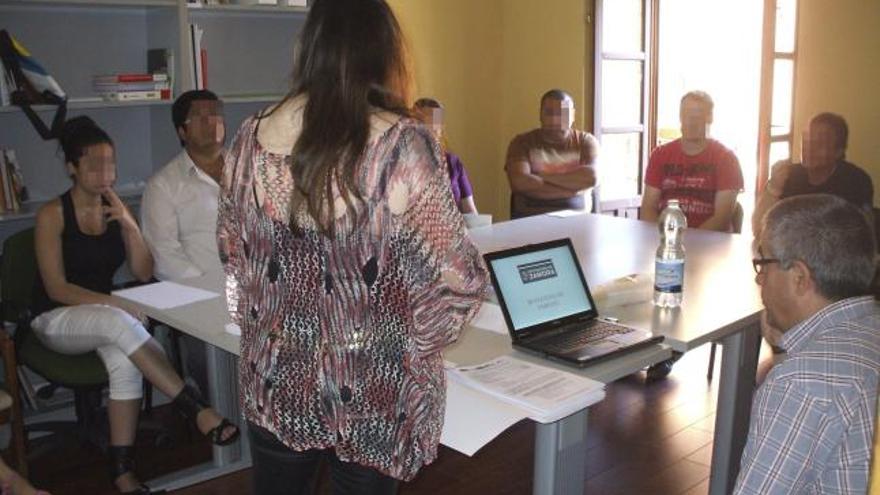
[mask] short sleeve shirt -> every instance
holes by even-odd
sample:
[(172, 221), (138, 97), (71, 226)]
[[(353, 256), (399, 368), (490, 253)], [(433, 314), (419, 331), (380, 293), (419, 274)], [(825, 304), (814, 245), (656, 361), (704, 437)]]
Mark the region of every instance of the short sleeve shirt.
[(473, 190), (466, 171), (460, 158), (456, 155), (450, 152), (446, 152), (445, 155), (447, 167), (447, 171), (450, 178), (450, 183), (453, 195), (457, 206), (462, 198), (467, 198), (473, 196)]
[(810, 184), (807, 178), (806, 170), (802, 164), (793, 164), (793, 169), (784, 186), (781, 198), (785, 198), (805, 194), (824, 193), (835, 195), (867, 210), (871, 209), (873, 202), (873, 187), (871, 178), (867, 173), (857, 166), (849, 162), (842, 161), (829, 178), (821, 184), (817, 185)]
[(741, 190), (743, 186), (743, 178), (739, 163), (734, 153), (717, 141), (709, 140), (707, 147), (698, 155), (689, 155), (683, 152), (680, 139), (654, 149), (651, 154), (645, 180), (646, 184), (662, 191), (658, 211), (662, 210), (670, 199), (677, 199), (687, 218), (688, 227), (697, 228), (714, 214), (715, 196), (718, 191), (729, 190)]
[[(538, 128), (515, 137), (509, 145), (505, 168), (515, 162), (526, 161), (529, 165), (531, 174), (561, 174), (568, 173), (583, 165), (592, 165), (598, 152), (598, 143), (591, 134), (573, 129), (563, 136)], [(577, 194), (569, 198), (557, 199), (545, 199), (533, 198), (513, 192), (511, 200), (511, 214), (513, 218), (567, 209), (584, 210), (587, 206), (583, 194)]]

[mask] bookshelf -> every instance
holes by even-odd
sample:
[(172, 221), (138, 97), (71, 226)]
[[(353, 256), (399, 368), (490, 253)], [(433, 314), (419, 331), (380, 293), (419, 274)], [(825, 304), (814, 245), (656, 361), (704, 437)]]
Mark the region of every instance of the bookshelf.
[[(201, 46), (208, 51), (208, 88), (218, 94), (225, 104), (228, 141), (232, 137), (242, 120), (283, 97), (290, 85), (294, 41), (305, 20), (309, 9), (300, 7), (253, 5), (192, 5), (183, 0), (0, 0), (0, 28), (6, 29), (26, 47), (49, 71), (68, 95), (68, 118), (85, 114), (96, 120), (113, 138), (117, 154), (117, 187), (126, 191), (127, 201), (136, 206), (145, 181), (181, 150), (171, 120), (171, 101), (104, 101), (93, 90), (91, 77), (101, 74), (146, 72), (146, 50), (158, 48), (171, 49), (174, 57), (173, 97), (195, 87), (191, 70), (192, 54), (189, 24), (196, 23), (204, 30)], [(0, 145), (16, 151), (31, 198), (20, 211), (0, 214), (0, 242), (9, 235), (32, 224), (34, 213), (45, 201), (58, 195), (69, 187), (57, 141), (42, 141), (18, 107), (0, 106)], [(34, 108), (47, 124), (54, 114), (55, 106), (38, 106)]]

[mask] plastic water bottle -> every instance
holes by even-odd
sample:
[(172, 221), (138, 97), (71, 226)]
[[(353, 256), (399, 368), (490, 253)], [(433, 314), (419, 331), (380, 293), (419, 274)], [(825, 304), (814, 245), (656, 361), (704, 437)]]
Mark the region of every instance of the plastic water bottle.
[(683, 233), (687, 226), (687, 220), (679, 205), (679, 200), (670, 200), (666, 208), (661, 212), (658, 222), (658, 226), (660, 233), (660, 244), (656, 252), (654, 290), (653, 302), (656, 306), (668, 308), (672, 308), (680, 306), (682, 300), (683, 292), (685, 253), (683, 242)]

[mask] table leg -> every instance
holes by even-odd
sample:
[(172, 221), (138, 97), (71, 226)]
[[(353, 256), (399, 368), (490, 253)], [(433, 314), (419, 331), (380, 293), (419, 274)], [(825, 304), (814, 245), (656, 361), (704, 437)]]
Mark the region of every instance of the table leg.
[(576, 413), (553, 423), (536, 425), (534, 455), (534, 470), (533, 495), (582, 495), (584, 491), (585, 479), (586, 442), (588, 407)]
[(206, 358), (208, 378), (208, 398), (211, 405), (223, 416), (228, 418), (238, 425), (241, 430), (240, 441), (224, 447), (212, 446), (212, 461), (181, 470), (148, 482), (148, 485), (154, 489), (174, 490), (199, 483), (250, 467), (251, 463), (247, 431), (239, 409), (237, 357), (215, 346), (206, 345)]
[(747, 438), (760, 342), (760, 328), (757, 322), (744, 330), (725, 337), (720, 342), (723, 348), (718, 399), (717, 406), (709, 494), (714, 495), (726, 495), (732, 491), (738, 474), (741, 456)]

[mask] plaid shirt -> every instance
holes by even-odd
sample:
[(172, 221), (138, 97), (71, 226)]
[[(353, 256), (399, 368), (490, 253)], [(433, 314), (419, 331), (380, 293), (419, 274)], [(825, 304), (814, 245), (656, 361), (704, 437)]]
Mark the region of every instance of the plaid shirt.
[(788, 352), (788, 359), (773, 368), (754, 398), (749, 434), (742, 458), (741, 469), (734, 494), (864, 494), (867, 490), (880, 365), (880, 305), (871, 297), (857, 297), (843, 300), (829, 305), (785, 333), (781, 345)]

